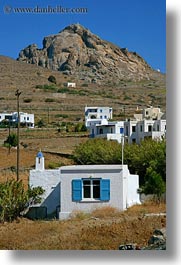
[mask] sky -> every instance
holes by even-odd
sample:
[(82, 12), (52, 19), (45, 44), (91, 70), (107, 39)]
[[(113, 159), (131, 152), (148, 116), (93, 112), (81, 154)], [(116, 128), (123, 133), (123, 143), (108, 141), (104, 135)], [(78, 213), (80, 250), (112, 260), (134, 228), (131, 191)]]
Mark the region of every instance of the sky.
[[(56, 34), (62, 30), (67, 26), (74, 23), (78, 23), (89, 29), (93, 33), (105, 40), (112, 42), (122, 48), (128, 48), (129, 51), (134, 51), (144, 58), (151, 67), (159, 70), (164, 73), (166, 72), (166, 0), (89, 0), (28, 0), (0, 0), (0, 55), (4, 55), (16, 59), (20, 51), (29, 45), (34, 43), (38, 45), (38, 48), (42, 48), (42, 42), (44, 37), (52, 34)], [(60, 7), (65, 8), (78, 8), (82, 7), (87, 9), (87, 13), (62, 13)], [(43, 13), (37, 12), (42, 8), (56, 8), (60, 11), (52, 13)], [(17, 13), (17, 8), (30, 8), (34, 12)]]

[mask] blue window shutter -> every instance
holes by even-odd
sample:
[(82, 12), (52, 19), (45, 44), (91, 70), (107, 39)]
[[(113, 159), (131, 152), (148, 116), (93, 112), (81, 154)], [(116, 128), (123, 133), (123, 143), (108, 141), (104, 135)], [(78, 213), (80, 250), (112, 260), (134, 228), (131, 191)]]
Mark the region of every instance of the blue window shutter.
[(120, 134), (124, 134), (124, 128), (120, 128)]
[(102, 179), (101, 182), (101, 192), (100, 192), (101, 194), (100, 199), (104, 201), (109, 201), (110, 199), (110, 180), (108, 179)]
[(82, 198), (82, 180), (80, 179), (74, 179), (76, 180), (72, 180), (72, 200), (75, 201), (80, 201)]

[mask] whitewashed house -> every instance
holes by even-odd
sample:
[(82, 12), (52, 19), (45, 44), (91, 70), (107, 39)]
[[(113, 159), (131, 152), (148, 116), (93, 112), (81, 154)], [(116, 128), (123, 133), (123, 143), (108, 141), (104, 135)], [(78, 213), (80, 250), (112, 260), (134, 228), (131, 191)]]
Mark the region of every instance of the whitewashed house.
[(70, 88), (68, 87), (75, 88), (76, 88), (76, 83), (72, 82), (67, 82), (67, 87)]
[[(29, 128), (34, 128), (34, 114), (30, 114), (21, 112), (19, 114), (20, 116), (20, 124), (25, 126)], [(18, 121), (18, 113), (16, 112), (15, 111), (12, 115), (12, 118), (13, 122), (17, 123)]]
[[(20, 117), (20, 124), (25, 126), (29, 128), (34, 128), (34, 114), (30, 114), (22, 112), (19, 113)], [(0, 113), (0, 123), (2, 123), (2, 121), (9, 121), (13, 126), (13, 124), (17, 124), (18, 122), (18, 113), (16, 112), (12, 112), (14, 113)]]
[(137, 113), (134, 114), (134, 118), (138, 121), (139, 119), (140, 121), (144, 119), (151, 120), (159, 120), (163, 117), (164, 113), (162, 112), (161, 112), (160, 108), (151, 106), (151, 107), (146, 108), (142, 109), (139, 110), (137, 107)]
[(1, 113), (0, 114), (0, 123), (2, 123), (2, 121), (12, 121), (12, 113), (8, 113), (5, 112)]
[(112, 108), (108, 107), (87, 107), (86, 105), (85, 110), (85, 126), (88, 128), (95, 125), (96, 124), (101, 124), (102, 120), (108, 120), (112, 119), (113, 112)]
[(128, 121), (124, 122), (124, 135), (125, 141), (126, 141), (131, 144), (132, 143), (136, 143), (138, 144), (143, 140), (147, 138), (149, 138), (157, 140), (161, 140), (161, 139), (166, 137), (166, 122), (165, 118), (163, 121), (162, 119), (158, 120), (149, 120), (143, 119), (145, 120), (137, 121)]
[(100, 124), (97, 124), (91, 125), (90, 132), (90, 137), (93, 138), (104, 138), (108, 140), (117, 140), (120, 144), (123, 138), (124, 128), (124, 121), (116, 122), (111, 122), (106, 120), (102, 120)]
[(43, 154), (39, 152), (36, 158), (36, 166), (34, 170), (30, 170), (29, 183), (32, 187), (40, 186), (46, 191), (43, 195), (41, 204), (33, 206), (30, 211), (30, 213), (36, 209), (36, 217), (38, 217), (38, 210), (41, 210), (43, 206), (46, 210), (45, 217), (54, 213), (58, 219), (67, 219), (73, 211), (81, 211), (90, 212), (96, 208), (109, 205), (122, 211), (135, 204), (140, 204), (139, 194), (137, 192), (139, 185), (139, 179), (138, 175), (130, 175), (127, 165), (82, 165), (64, 166), (58, 169), (52, 170), (46, 170), (44, 167), (44, 159)]

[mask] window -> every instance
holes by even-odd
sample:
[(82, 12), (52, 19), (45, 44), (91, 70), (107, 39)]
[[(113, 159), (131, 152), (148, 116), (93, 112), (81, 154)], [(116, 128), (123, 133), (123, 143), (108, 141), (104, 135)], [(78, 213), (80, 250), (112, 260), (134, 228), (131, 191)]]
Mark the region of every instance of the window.
[(100, 109), (100, 113), (102, 113), (102, 109)]
[(140, 126), (140, 132), (144, 131), (143, 130), (143, 126), (141, 124)]
[(90, 118), (91, 119), (96, 119), (96, 116), (95, 115), (91, 115)]
[(132, 126), (132, 132), (136, 132), (136, 126)]
[(89, 180), (90, 179), (86, 180), (88, 179), (84, 180), (83, 181), (83, 198), (85, 199), (89, 198), (90, 199), (100, 199), (100, 182), (99, 178), (98, 180), (91, 180), (93, 179)]
[(28, 122), (29, 121), (29, 117), (27, 117)]
[(110, 200), (110, 180), (108, 179), (75, 179), (77, 180), (72, 180), (72, 200), (75, 201), (93, 201), (95, 200), (106, 201)]
[(107, 116), (105, 114), (104, 118), (107, 119)]
[(151, 132), (152, 130), (152, 125), (148, 125), (148, 132)]

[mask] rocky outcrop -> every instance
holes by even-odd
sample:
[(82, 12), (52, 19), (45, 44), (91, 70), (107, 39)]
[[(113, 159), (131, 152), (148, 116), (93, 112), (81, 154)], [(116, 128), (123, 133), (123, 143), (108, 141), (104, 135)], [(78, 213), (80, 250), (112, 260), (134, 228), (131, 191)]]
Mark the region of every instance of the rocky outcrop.
[(109, 81), (119, 82), (123, 79), (132, 80), (149, 79), (156, 75), (160, 74), (155, 71), (135, 52), (130, 52), (125, 48), (121, 48), (107, 41), (102, 40), (96, 35), (90, 32), (90, 31), (79, 24), (72, 24), (57, 34), (45, 37), (43, 41), (43, 48), (39, 50), (36, 44), (30, 45), (22, 50), (19, 54), (18, 60), (23, 61), (27, 63), (34, 64), (50, 69), (60, 71), (67, 75), (73, 75), (78, 78), (90, 82), (104, 82)]
[(163, 228), (159, 229), (155, 229), (153, 233), (153, 234), (148, 241), (148, 246), (144, 247), (140, 247), (136, 244), (131, 243), (129, 244), (121, 245), (119, 246), (119, 250), (166, 250), (166, 228)]
[(148, 246), (142, 249), (145, 250), (166, 250), (166, 228), (161, 228), (163, 229), (155, 229), (155, 231), (154, 231), (152, 236), (150, 238), (148, 242)]

